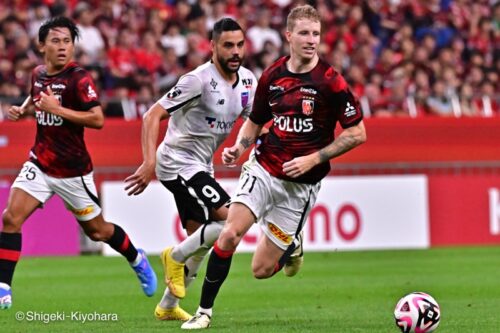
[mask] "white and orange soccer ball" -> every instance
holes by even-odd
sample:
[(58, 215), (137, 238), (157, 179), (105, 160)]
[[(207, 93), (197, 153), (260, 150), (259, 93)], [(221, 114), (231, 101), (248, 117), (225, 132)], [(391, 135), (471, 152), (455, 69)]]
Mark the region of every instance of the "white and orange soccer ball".
[(439, 305), (433, 297), (425, 293), (419, 292), (413, 292), (400, 299), (395, 308), (394, 313), (396, 324), (403, 333), (424, 333), (433, 332), (438, 327), (440, 320), (440, 309)]

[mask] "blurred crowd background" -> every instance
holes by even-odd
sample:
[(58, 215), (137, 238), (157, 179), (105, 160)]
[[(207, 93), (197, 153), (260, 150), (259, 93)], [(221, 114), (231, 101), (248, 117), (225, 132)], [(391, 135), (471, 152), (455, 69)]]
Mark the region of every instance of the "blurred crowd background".
[(0, 119), (4, 119), (8, 107), (13, 104), (19, 105), (29, 93), (31, 70), (42, 61), (36, 47), (38, 27), (49, 17), (60, 15), (71, 17), (77, 22), (82, 37), (77, 43), (75, 60), (91, 72), (100, 90), (106, 116), (137, 119), (185, 73), (208, 60), (210, 56), (210, 31), (214, 22), (223, 17), (234, 17), (245, 30), (247, 51), (245, 63), (257, 76), (278, 57), (288, 53), (286, 41), (284, 37), (286, 17), (291, 7), (308, 2), (316, 7), (321, 15), (323, 33), (320, 54), (345, 76), (361, 103), (365, 115), (375, 117), (422, 117), (430, 115), (458, 117), (474, 116), (485, 117), (500, 116), (499, 74), (500, 70), (500, 2), (496, 0), (331, 0), (305, 1), (283, 0), (197, 0), (125, 0), (77, 1), (41, 0), (37, 1), (1, 0), (0, 5)]

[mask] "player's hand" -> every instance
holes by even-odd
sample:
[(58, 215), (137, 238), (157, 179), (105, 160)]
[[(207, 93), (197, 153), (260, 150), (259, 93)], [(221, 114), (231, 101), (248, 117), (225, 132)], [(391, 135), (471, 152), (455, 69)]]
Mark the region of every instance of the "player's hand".
[(17, 106), (11, 106), (8, 111), (7, 118), (12, 121), (16, 121), (18, 120), (22, 117), (25, 112), (25, 109), (21, 107)]
[(318, 162), (317, 157), (313, 154), (308, 155), (295, 158), (290, 161), (283, 163), (283, 172), (288, 176), (292, 178), (296, 178), (304, 174), (313, 168)]
[(136, 170), (136, 172), (125, 179), (125, 183), (127, 183), (125, 190), (128, 196), (141, 194), (146, 188), (149, 184), (153, 177), (154, 165), (149, 166), (144, 163)]
[(57, 115), (57, 111), (60, 107), (60, 103), (49, 86), (47, 88), (47, 93), (46, 93), (42, 91), (40, 94), (40, 99), (39, 99), (35, 102), (35, 106), (40, 109), (47, 112)]
[(240, 146), (239, 144), (238, 144), (231, 147), (228, 147), (224, 148), (222, 155), (222, 160), (223, 164), (229, 167), (235, 167), (236, 163), (240, 156), (241, 155)]

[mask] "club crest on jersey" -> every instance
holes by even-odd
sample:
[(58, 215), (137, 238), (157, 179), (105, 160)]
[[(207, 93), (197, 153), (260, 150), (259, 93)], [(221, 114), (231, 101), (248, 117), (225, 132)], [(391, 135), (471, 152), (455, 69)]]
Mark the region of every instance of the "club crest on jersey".
[(176, 87), (173, 87), (167, 94), (167, 98), (169, 99), (173, 99), (178, 96), (182, 93), (180, 89)]
[(241, 104), (244, 109), (248, 103), (249, 97), (249, 93), (247, 92), (242, 92), (241, 95)]
[(306, 115), (310, 115), (313, 113), (314, 109), (314, 100), (307, 99), (303, 99), (302, 102), (302, 113)]

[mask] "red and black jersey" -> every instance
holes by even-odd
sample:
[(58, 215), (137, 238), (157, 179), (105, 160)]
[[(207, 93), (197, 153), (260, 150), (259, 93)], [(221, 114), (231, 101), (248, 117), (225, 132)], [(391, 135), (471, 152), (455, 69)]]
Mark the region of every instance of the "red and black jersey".
[(334, 141), (334, 131), (337, 121), (344, 129), (358, 124), (362, 119), (362, 113), (358, 102), (349, 89), (345, 79), (327, 63), (320, 59), (314, 69), (307, 73), (291, 73), (286, 66), (286, 62), (290, 57), (283, 57), (278, 60), (263, 73), (259, 81), (250, 119), (257, 124), (264, 124), (272, 119), (273, 123), (268, 134), (260, 138), (260, 143), (256, 149), (256, 156), (259, 163), (272, 175), (278, 178), (290, 181), (304, 183), (316, 183), (326, 176), (330, 170), (330, 163), (326, 162), (316, 166), (308, 172), (297, 178), (291, 178), (285, 175), (282, 170), (284, 163), (296, 157), (307, 155), (320, 150)]
[[(37, 165), (44, 172), (51, 176), (61, 178), (75, 177), (87, 174), (92, 171), (92, 163), (84, 141), (84, 126), (76, 124), (50, 113), (35, 108), (37, 123), (37, 131), (35, 143), (30, 152), (30, 160)], [(100, 105), (97, 92), (93, 81), (88, 72), (72, 61), (65, 67), (63, 71), (55, 75), (48, 75), (45, 65), (38, 66), (33, 71), (31, 96), (34, 103), (38, 100), (42, 91), (46, 93), (48, 85), (63, 107), (76, 111), (86, 112), (93, 107)]]

